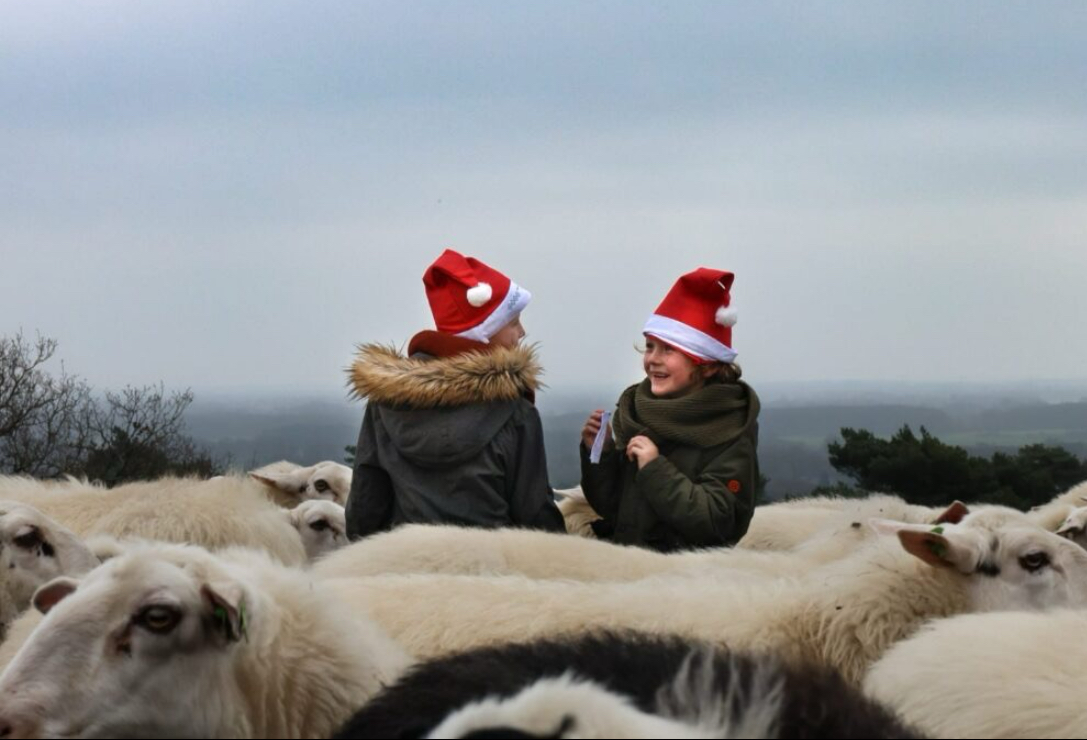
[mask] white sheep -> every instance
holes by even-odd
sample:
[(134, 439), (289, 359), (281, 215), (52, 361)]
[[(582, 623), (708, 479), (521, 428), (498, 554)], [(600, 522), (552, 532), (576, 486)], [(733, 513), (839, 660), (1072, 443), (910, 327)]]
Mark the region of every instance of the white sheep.
[(1082, 506), (1087, 499), (1087, 481), (1073, 487), (1067, 491), (1056, 496), (1049, 502), (1043, 505), (1035, 507), (1029, 512), (1030, 517), (1038, 524), (1049, 531), (1056, 531), (1075, 508)]
[(1080, 506), (1071, 510), (1055, 532), (1059, 535), (1065, 537), (1083, 547), (1087, 548), (1087, 506)]
[(519, 575), (535, 579), (560, 579), (587, 582), (632, 581), (664, 574), (748, 577), (796, 574), (821, 564), (817, 557), (803, 558), (790, 553), (733, 551), (725, 549), (669, 554), (592, 539), (532, 530), (510, 529), (493, 530), (445, 525), (405, 525), (389, 532), (371, 536), (330, 554), (315, 565), (316, 572), (321, 576), (353, 578), (391, 574)]
[(588, 538), (595, 538), (596, 534), (592, 528), (592, 523), (601, 519), (600, 515), (596, 512), (588, 502), (580, 486), (569, 489), (557, 489), (553, 492), (557, 498), (557, 507), (563, 516), (567, 533)]
[(345, 508), (335, 502), (323, 500), (309, 500), (302, 503), (293, 509), (285, 513), (292, 525), (298, 532), (306, 552), (308, 560), (312, 562), (338, 549), (347, 545)]
[[(281, 514), (296, 532), (304, 548), (308, 562), (312, 563), (331, 552), (347, 545), (345, 514), (344, 507), (327, 500), (309, 500), (290, 510), (281, 510)], [(120, 539), (107, 535), (92, 535), (85, 540), (88, 549), (102, 562), (122, 554), (133, 545), (146, 545), (153, 541), (142, 538), (130, 538)]]
[(17, 500), (34, 506), (81, 537), (102, 534), (125, 539), (142, 539), (197, 544), (212, 549), (239, 546), (263, 549), (287, 565), (303, 565), (306, 561), (306, 553), (298, 533), (283, 514), (282, 509), (268, 500), (262, 484), (244, 477), (228, 476), (214, 481), (184, 478), (165, 478), (148, 482), (128, 483), (109, 489), (81, 481), (48, 482), (18, 477), (0, 477), (0, 498)]
[(280, 461), (249, 472), (250, 477), (267, 486), (272, 499), (286, 508), (293, 508), (303, 501), (312, 500), (329, 500), (345, 506), (350, 493), (353, 474), (352, 468), (332, 461), (323, 461), (310, 466), (303, 467), (287, 461)]
[[(889, 510), (884, 500), (854, 502), (843, 511), (831, 511), (820, 529), (793, 551), (760, 551), (719, 548), (665, 554), (641, 548), (533, 530), (509, 529), (490, 530), (443, 525), (409, 525), (364, 539), (323, 560), (317, 570), (327, 577), (356, 577), (397, 573), (438, 573), (472, 575), (521, 575), (538, 579), (567, 579), (581, 581), (630, 581), (663, 574), (727, 576), (797, 576), (851, 554), (875, 533), (862, 523)], [(959, 521), (968, 510), (961, 504), (955, 504), (937, 518), (939, 522)], [(912, 513), (908, 508), (897, 507), (897, 513)]]
[(962, 616), (933, 623), (911, 638), (893, 647), (871, 670), (865, 682), (865, 691), (895, 710), (910, 723), (938, 738), (1083, 738), (1087, 722), (1087, 705), (1084, 701), (1084, 666), (1087, 662), (1087, 649), (1082, 638), (1087, 632), (1087, 614), (1081, 611), (1062, 610), (1049, 613), (1010, 612)]
[(51, 581), (36, 592), (33, 603), (46, 615), (0, 676), (0, 726), (15, 737), (327, 737), (350, 716), (351, 711), (400, 674), (409, 660), (383, 632), (297, 568), (287, 568), (254, 551), (229, 551), (215, 555), (196, 547), (156, 544), (115, 557), (78, 581), (66, 578)]
[(61, 575), (75, 576), (84, 574), (98, 565), (99, 561), (92, 551), (74, 534), (34, 508), (18, 502), (0, 501), (0, 641), (4, 638), (7, 628), (16, 617), (30, 606), (32, 596), (39, 586)]
[(884, 494), (875, 494), (862, 499), (853, 499), (833, 497), (810, 497), (775, 503), (756, 507), (747, 531), (736, 545), (738, 549), (781, 551), (792, 549), (809, 539), (841, 515), (863, 518), (874, 517), (917, 523), (930, 522), (940, 511), (909, 504), (900, 498)]
[[(419, 575), (329, 579), (344, 600), (370, 612), (408, 652), (421, 658), (511, 640), (531, 639), (597, 628), (637, 629), (723, 642), (734, 648), (781, 651), (787, 658), (830, 664), (852, 682), (859, 682), (867, 666), (926, 619), (971, 611), (1087, 605), (1087, 551), (1030, 523), (1022, 513), (994, 507), (941, 527), (884, 522), (877, 526), (898, 536), (894, 547), (882, 537), (852, 556), (812, 571), (803, 578), (768, 579), (749, 586), (702, 575), (696, 578), (659, 577), (628, 583), (600, 584), (532, 580), (514, 576), (490, 577)], [(1044, 554), (1049, 563), (1030, 573), (1025, 564)]]

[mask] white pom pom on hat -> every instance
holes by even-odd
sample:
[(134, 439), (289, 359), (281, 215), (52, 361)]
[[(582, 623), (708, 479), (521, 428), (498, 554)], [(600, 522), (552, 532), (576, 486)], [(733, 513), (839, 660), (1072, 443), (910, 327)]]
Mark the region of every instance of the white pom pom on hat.
[(735, 326), (738, 320), (738, 313), (735, 308), (721, 306), (717, 309), (715, 317), (716, 324), (726, 327), (731, 327)]
[(467, 257), (452, 249), (446, 249), (425, 271), (423, 281), (437, 331), (487, 344), (493, 336), (516, 317), (530, 302), (531, 294), (499, 271), (472, 257)]
[(467, 296), (468, 302), (474, 307), (481, 307), (485, 305), (491, 300), (493, 293), (491, 286), (486, 283), (480, 283), (474, 287), (467, 290)]

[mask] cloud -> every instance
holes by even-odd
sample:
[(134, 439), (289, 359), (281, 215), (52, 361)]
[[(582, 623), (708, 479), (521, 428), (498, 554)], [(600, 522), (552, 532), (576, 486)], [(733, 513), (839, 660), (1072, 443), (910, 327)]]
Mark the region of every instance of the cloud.
[(678, 274), (704, 263), (735, 270), (742, 318), (736, 334), (748, 378), (769, 380), (1081, 378), (1087, 354), (1071, 319), (1084, 313), (1087, 97), (1082, 94), (1087, 17), (1079, 3), (709, 2), (485, 3), (89, 2), (25, 1), (0, 10), (0, 299), (0, 332), (37, 328), (60, 339), (71, 368), (104, 385), (158, 381), (193, 387), (337, 389), (356, 340), (402, 341), (429, 321), (419, 279), (427, 263), (447, 245), (478, 255), (514, 276), (537, 295), (524, 321), (543, 346), (551, 387), (622, 386), (640, 372), (632, 346), (643, 322)]

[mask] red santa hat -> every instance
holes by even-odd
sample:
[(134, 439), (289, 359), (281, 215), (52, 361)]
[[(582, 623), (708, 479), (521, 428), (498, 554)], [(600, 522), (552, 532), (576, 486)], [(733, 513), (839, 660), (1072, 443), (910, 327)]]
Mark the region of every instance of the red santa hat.
[(501, 273), (480, 261), (463, 255), (448, 248), (426, 271), (423, 278), (427, 296), (438, 331), (485, 343), (520, 314), (531, 300), (531, 294)]
[(645, 325), (643, 333), (658, 339), (680, 350), (696, 361), (732, 363), (738, 355), (732, 348), (732, 328), (737, 320), (736, 310), (731, 307), (730, 291), (734, 280), (734, 273), (706, 268), (701, 268), (680, 277)]

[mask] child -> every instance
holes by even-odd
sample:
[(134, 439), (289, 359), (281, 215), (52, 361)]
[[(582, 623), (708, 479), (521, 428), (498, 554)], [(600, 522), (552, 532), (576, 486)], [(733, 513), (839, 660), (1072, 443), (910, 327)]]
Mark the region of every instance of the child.
[(358, 441), (353, 481), (346, 512), (348, 537), (356, 539), (406, 523), (443, 523), (487, 527), (517, 526), (561, 531), (565, 528), (548, 483), (540, 417), (533, 404), (539, 366), (532, 350), (519, 345), (525, 334), (519, 317), (532, 296), (505, 276), (481, 262), (447, 249), (426, 271), (423, 281), (438, 330), (417, 333), (410, 341), (407, 358), (391, 348), (370, 344), (362, 347), (350, 374), (356, 395), (368, 401)]
[(733, 273), (702, 268), (681, 277), (645, 325), (646, 348), (642, 362), (647, 378), (623, 392), (613, 416), (615, 440), (608, 428), (599, 465), (590, 461), (590, 449), (601, 426), (602, 410), (595, 411), (584, 425), (582, 441), (582, 487), (587, 500), (604, 519), (596, 531), (614, 541), (665, 551), (736, 544), (746, 531), (753, 513), (755, 490), (759, 480), (757, 453), (757, 418), (761, 406), (755, 392), (743, 382), (732, 345), (731, 328), (735, 323), (735, 311), (729, 307)]

